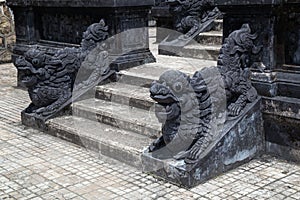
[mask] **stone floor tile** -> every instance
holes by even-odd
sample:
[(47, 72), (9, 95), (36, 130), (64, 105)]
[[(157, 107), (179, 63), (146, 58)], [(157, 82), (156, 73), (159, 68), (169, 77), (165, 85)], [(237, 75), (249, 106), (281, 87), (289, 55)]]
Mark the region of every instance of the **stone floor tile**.
[(26, 91), (14, 88), (16, 76), (16, 71), (9, 63), (2, 68), (11, 72), (12, 76), (9, 85), (2, 85), (2, 77), (0, 76), (0, 159), (0, 199), (58, 199), (98, 199), (144, 199), (216, 199), (246, 199), (300, 199), (300, 165), (276, 159), (269, 156), (264, 156), (216, 178), (189, 190), (164, 182), (126, 165), (117, 165), (103, 160), (93, 153), (77, 146), (45, 134), (36, 130), (25, 128), (20, 121), (20, 111), (28, 105), (29, 101)]

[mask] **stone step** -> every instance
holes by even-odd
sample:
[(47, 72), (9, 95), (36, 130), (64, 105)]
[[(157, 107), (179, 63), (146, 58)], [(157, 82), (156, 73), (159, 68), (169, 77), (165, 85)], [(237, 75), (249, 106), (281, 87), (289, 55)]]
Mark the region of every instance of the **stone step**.
[(204, 60), (192, 58), (172, 56), (159, 55), (157, 58), (157, 63), (152, 63), (139, 66), (125, 70), (120, 71), (120, 78), (119, 82), (122, 83), (139, 86), (149, 88), (151, 84), (154, 80), (158, 80), (161, 74), (170, 69), (179, 70), (187, 74), (192, 75), (197, 71), (205, 67), (216, 66), (216, 61), (208, 60)]
[(181, 50), (181, 56), (194, 58), (210, 60), (214, 60), (214, 62), (218, 58), (221, 46), (211, 45), (210, 46), (198, 44), (191, 44), (193, 45), (188, 45)]
[(220, 45), (222, 44), (222, 40), (223, 34), (221, 31), (208, 31), (210, 32), (205, 32), (200, 34), (197, 38), (196, 41), (201, 44), (204, 45)]
[(103, 100), (110, 101), (142, 109), (148, 110), (152, 107), (153, 107), (155, 102), (150, 98), (149, 88), (141, 87), (133, 85), (130, 85), (118, 82), (114, 82), (105, 85), (97, 86), (96, 91), (96, 98), (102, 99)]
[(95, 152), (110, 158), (112, 158), (135, 167), (140, 168), (141, 164), (140, 156), (143, 149), (147, 147), (154, 140), (147, 137), (136, 133), (120, 129), (107, 125), (92, 121), (87, 119), (74, 116), (65, 116), (53, 119), (52, 119), (47, 122), (47, 128), (49, 133), (55, 136), (68, 141), (84, 147)]
[(107, 101), (93, 98), (80, 101), (73, 103), (72, 107), (73, 115), (77, 116), (94, 121), (97, 121), (109, 125), (122, 129), (132, 131), (139, 134), (147, 136), (151, 138), (156, 138), (160, 136), (161, 129), (161, 125), (158, 121), (156, 117), (154, 112), (141, 109), (133, 107), (128, 105), (116, 103), (111, 101)]
[(192, 44), (190, 44), (186, 46), (183, 48), (170, 47), (170, 46), (161, 47), (159, 50), (159, 53), (164, 55), (168, 54), (170, 55), (174, 55), (182, 57), (187, 57), (200, 59), (213, 60), (217, 60), (221, 46), (219, 45), (203, 45), (195, 42)]
[(223, 19), (216, 19), (214, 22), (214, 27), (213, 25), (212, 31), (217, 31), (222, 32), (223, 30)]

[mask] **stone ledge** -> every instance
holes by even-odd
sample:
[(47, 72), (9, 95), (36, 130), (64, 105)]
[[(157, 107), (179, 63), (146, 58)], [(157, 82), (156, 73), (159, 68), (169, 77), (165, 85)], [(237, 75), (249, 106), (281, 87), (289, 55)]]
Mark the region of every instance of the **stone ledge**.
[(155, 0), (142, 0), (144, 1), (138, 0), (91, 0), (87, 1), (79, 0), (62, 0), (58, 1), (54, 0), (30, 0), (26, 1), (22, 0), (8, 0), (7, 3), (10, 6), (28, 6), (49, 7), (113, 7), (111, 8), (120, 7), (124, 7), (131, 6), (129, 7), (136, 6), (134, 7), (143, 6), (153, 6), (155, 2), (153, 1)]
[(242, 6), (254, 5), (258, 6), (265, 5), (279, 5), (287, 1), (281, 0), (232, 0), (228, 1), (220, 0), (214, 0), (214, 5), (219, 6), (237, 6), (244, 5)]

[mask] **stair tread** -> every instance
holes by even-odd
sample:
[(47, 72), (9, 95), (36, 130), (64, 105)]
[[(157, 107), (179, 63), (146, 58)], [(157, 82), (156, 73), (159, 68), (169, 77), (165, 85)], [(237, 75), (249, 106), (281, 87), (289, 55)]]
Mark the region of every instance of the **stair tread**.
[[(99, 99), (87, 99), (74, 103), (73, 105), (73, 109), (77, 110), (75, 109), (85, 110), (89, 112), (112, 118), (114, 119), (128, 122), (144, 127), (150, 128), (159, 132), (161, 128), (161, 124), (160, 124), (155, 116), (155, 113), (153, 112), (137, 108), (131, 106), (103, 100)], [(119, 127), (122, 127), (121, 123)], [(95, 118), (96, 120), (96, 116), (95, 114)]]
[(223, 19), (215, 19), (214, 22), (221, 23), (223, 23)]
[(113, 82), (108, 84), (99, 86), (96, 87), (97, 90), (100, 90), (104, 92), (114, 94), (112, 95), (124, 96), (141, 100), (153, 103), (155, 103), (150, 97), (149, 88), (141, 87), (118, 82)]
[(224, 34), (220, 31), (210, 31), (206, 32), (200, 33), (200, 36), (209, 36), (218, 37), (222, 37), (223, 35)]
[(62, 129), (68, 132), (80, 136), (78, 137), (87, 138), (102, 143), (108, 144), (116, 147), (119, 149), (124, 149), (133, 153), (137, 154), (141, 153), (143, 149), (149, 145), (153, 141), (149, 137), (125, 130), (97, 122), (92, 121), (87, 119), (75, 116), (65, 116), (52, 119), (47, 122), (50, 127), (58, 129)]
[(221, 47), (221, 45), (211, 45), (195, 44), (190, 44), (188, 45), (183, 48), (188, 49), (195, 49), (204, 50), (219, 51)]
[(194, 72), (204, 68), (205, 67), (216, 66), (217, 62), (215, 61), (189, 58), (170, 56), (163, 55), (159, 55), (157, 58), (157, 63), (152, 63), (146, 64), (121, 71), (121, 74), (144, 78), (154, 80), (158, 80), (161, 74), (162, 74), (166, 71), (171, 69), (175, 70), (179, 70), (185, 73), (189, 74), (193, 74)]

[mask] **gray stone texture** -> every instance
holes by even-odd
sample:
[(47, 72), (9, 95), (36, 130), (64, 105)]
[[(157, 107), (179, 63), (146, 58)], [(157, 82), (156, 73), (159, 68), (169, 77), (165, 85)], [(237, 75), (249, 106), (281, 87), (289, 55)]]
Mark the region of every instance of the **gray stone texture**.
[[(263, 111), (265, 123), (266, 137), (268, 146), (267, 151), (289, 159), (300, 161), (299, 153), (299, 147), (294, 144), (299, 144), (299, 116), (299, 99), (300, 83), (298, 55), (298, 50), (300, 38), (299, 35), (300, 29), (299, 20), (300, 6), (299, 1), (268, 0), (260, 1), (224, 1), (214, 0), (215, 4), (224, 14), (224, 37), (244, 23), (249, 23), (253, 30), (260, 33), (257, 41), (259, 45), (263, 45), (263, 53), (254, 59), (257, 64), (253, 65), (252, 74), (252, 82), (259, 94), (263, 96), (263, 103), (264, 107)], [(294, 152), (292, 155), (288, 152)]]
[(259, 99), (252, 105), (247, 106), (242, 114), (236, 120), (228, 120), (224, 125), (223, 129), (219, 130), (222, 134), (216, 133), (211, 134), (221, 136), (214, 141), (214, 145), (210, 145), (209, 151), (199, 161), (192, 165), (184, 163), (184, 160), (177, 160), (173, 158), (159, 159), (160, 153), (145, 151), (142, 157), (143, 170), (145, 172), (187, 188), (193, 187), (208, 180), (248, 162), (253, 158), (261, 156), (264, 151), (264, 134), (262, 116), (261, 111), (260, 113), (261, 100)]
[(10, 62), (11, 60), (11, 55), (13, 46), (15, 43), (16, 38), (15, 37), (14, 25), (13, 16), (11, 10), (6, 6), (5, 1), (1, 1), (0, 4), (0, 63)]
[(300, 177), (300, 166), (295, 164), (265, 156), (254, 160), (216, 178), (189, 190), (158, 180), (124, 164), (113, 162), (76, 145), (21, 125), (20, 111), (27, 106), (30, 101), (25, 90), (17, 89), (16, 69), (10, 64), (1, 65), (0, 78), (0, 118), (0, 144), (1, 148), (0, 155), (0, 199), (33, 199), (37, 200), (60, 199), (148, 199), (248, 199), (284, 199), (295, 200), (299, 199), (300, 193), (299, 181)]
[[(18, 42), (14, 50), (15, 56), (22, 55), (33, 45), (37, 45), (50, 54), (54, 54), (57, 48), (78, 46), (82, 38), (82, 34), (90, 24), (98, 22), (101, 18), (105, 20), (109, 28), (109, 37), (114, 36), (114, 42), (112, 45), (110, 54), (113, 60), (114, 68), (127, 68), (149, 62), (154, 62), (155, 59), (149, 50), (148, 31), (148, 13), (154, 2), (150, 0), (146, 1), (129, 0), (89, 1), (26, 1), (10, 0), (6, 3), (11, 7), (15, 14), (16, 34)], [(135, 48), (133, 52), (132, 45)], [(136, 35), (133, 39), (132, 35)]]

